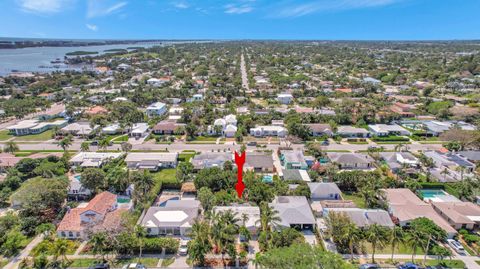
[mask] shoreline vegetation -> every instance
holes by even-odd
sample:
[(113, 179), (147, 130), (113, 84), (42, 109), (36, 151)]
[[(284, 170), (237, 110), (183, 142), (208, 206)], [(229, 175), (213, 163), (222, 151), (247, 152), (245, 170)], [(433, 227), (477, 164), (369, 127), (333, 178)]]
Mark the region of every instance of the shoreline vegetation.
[(79, 56), (90, 55), (94, 55), (98, 54), (98, 52), (90, 51), (73, 51), (75, 52), (70, 52), (66, 53), (66, 56)]

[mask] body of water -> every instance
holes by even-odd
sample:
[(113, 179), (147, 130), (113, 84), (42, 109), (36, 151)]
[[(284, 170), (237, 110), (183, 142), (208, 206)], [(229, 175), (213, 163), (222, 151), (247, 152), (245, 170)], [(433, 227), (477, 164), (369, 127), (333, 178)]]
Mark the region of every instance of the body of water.
[(108, 53), (108, 50), (117, 49), (126, 49), (129, 47), (143, 47), (147, 48), (156, 45), (165, 45), (165, 43), (137, 43), (133, 44), (108, 45), (92, 46), (66, 47), (36, 47), (16, 49), (0, 49), (0, 76), (5, 76), (13, 71), (28, 72), (39, 72), (43, 73), (56, 71), (75, 70), (81, 70), (83, 66), (76, 65), (74, 66), (61, 63), (51, 63), (59, 58), (62, 62), (65, 55), (70, 52), (79, 51), (98, 52), (98, 54), (93, 54), (90, 56), (94, 56)]

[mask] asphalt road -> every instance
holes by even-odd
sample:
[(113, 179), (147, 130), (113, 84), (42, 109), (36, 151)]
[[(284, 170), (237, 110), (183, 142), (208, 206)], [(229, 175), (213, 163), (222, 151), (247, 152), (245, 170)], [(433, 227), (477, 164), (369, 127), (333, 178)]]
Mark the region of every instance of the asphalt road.
[[(239, 150), (241, 145), (221, 144), (189, 144), (181, 142), (171, 144), (158, 144), (148, 143), (133, 145), (133, 150), (140, 151), (152, 151), (167, 150), (171, 152), (180, 152), (186, 150), (204, 151), (231, 150)], [(54, 142), (41, 142), (35, 143), (18, 143), (20, 150), (33, 150), (37, 151), (46, 150), (60, 150), (61, 148)], [(328, 146), (323, 146), (322, 149), (328, 151), (358, 151), (367, 150), (371, 144), (331, 144)], [(408, 145), (409, 150), (415, 152), (429, 150), (436, 150), (441, 148), (442, 144), (420, 144), (417, 143)], [(277, 150), (280, 146), (279, 144), (268, 144), (266, 148), (246, 147), (250, 150), (261, 149)], [(75, 141), (69, 149), (70, 150), (80, 150), (81, 141)], [(383, 146), (387, 150), (393, 150), (395, 146), (394, 144), (385, 144), (381, 145), (377, 145), (377, 147)], [(298, 150), (303, 150), (305, 146), (302, 144), (293, 144), (291, 147)], [(115, 144), (107, 148), (109, 150), (120, 150), (120, 145)], [(91, 151), (98, 150), (93, 145), (90, 149)], [(282, 146), (286, 146), (283, 143)]]

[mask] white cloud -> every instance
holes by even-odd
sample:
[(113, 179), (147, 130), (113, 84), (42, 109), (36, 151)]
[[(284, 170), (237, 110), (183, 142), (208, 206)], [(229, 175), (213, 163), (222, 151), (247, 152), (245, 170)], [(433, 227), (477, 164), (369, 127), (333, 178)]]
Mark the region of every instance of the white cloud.
[(86, 24), (86, 26), (89, 30), (94, 31), (98, 31), (98, 26), (93, 24)]
[(17, 3), (24, 12), (43, 14), (51, 14), (60, 12), (71, 5), (75, 1), (71, 0), (17, 0)]
[(280, 9), (273, 17), (298, 17), (315, 13), (333, 11), (367, 8), (384, 6), (394, 4), (405, 0), (315, 0), (317, 1), (312, 1), (301, 4), (294, 4), (285, 6)]
[(184, 2), (177, 2), (173, 4), (173, 6), (179, 9), (186, 9), (190, 7), (188, 3)]
[(102, 0), (88, 0), (87, 9), (87, 18), (92, 18), (106, 16), (120, 12), (128, 3), (129, 2), (123, 1), (118, 2), (120, 1)]
[(249, 13), (253, 11), (253, 7), (249, 5), (243, 4), (245, 5), (238, 5), (230, 4), (225, 6), (225, 13), (230, 14), (242, 14)]

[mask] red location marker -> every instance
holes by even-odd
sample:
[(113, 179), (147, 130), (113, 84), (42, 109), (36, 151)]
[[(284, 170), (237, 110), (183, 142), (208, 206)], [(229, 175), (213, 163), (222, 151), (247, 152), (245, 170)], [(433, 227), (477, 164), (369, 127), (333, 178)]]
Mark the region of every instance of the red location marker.
[(243, 166), (245, 162), (246, 152), (242, 152), (244, 153), (240, 156), (236, 151), (235, 154), (235, 162), (237, 166), (237, 182), (235, 186), (237, 193), (239, 198), (241, 198), (244, 190), (245, 188), (245, 186), (243, 182)]

